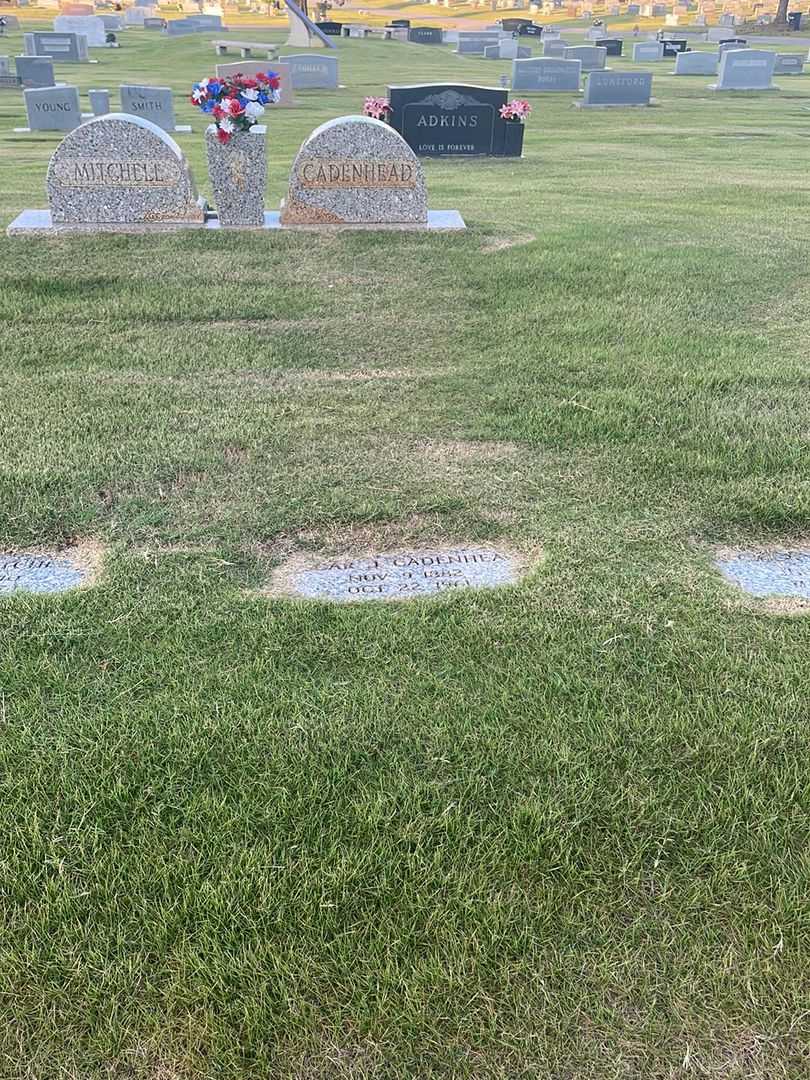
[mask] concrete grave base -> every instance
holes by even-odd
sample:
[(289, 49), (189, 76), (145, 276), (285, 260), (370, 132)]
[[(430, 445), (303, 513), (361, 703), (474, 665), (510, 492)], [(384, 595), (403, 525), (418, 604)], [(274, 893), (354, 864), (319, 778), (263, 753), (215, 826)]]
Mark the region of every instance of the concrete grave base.
[(764, 88), (749, 88), (751, 89), (720, 87), (717, 83), (708, 85), (708, 89), (715, 92), (735, 94), (755, 94), (775, 92), (780, 92), (783, 88), (776, 86), (772, 86)]
[[(188, 133), (192, 133), (193, 129), (190, 125), (177, 125), (172, 129), (174, 133), (180, 133), (184, 134)], [(21, 128), (14, 128), (13, 133), (31, 133), (31, 129), (27, 127)], [(95, 114), (83, 112), (82, 115), (82, 120), (89, 120), (95, 118)], [(65, 84), (56, 84), (58, 86)]]
[(660, 107), (660, 102), (656, 99), (651, 98), (648, 103), (625, 103), (603, 104), (596, 104), (586, 105), (584, 101), (578, 101), (573, 103), (574, 107), (578, 109), (616, 109), (641, 108)]
[[(38, 209), (23, 210), (6, 229), (9, 237), (41, 237), (103, 233), (140, 234), (157, 234), (189, 229), (218, 230), (222, 227), (215, 213), (208, 213), (204, 222), (139, 224), (99, 223), (54, 225), (49, 210)], [(428, 210), (428, 223), (342, 224), (321, 224), (281, 225), (279, 211), (265, 211), (262, 231), (301, 231), (334, 232), (350, 230), (377, 231), (466, 231), (466, 225), (460, 213), (455, 210)]]

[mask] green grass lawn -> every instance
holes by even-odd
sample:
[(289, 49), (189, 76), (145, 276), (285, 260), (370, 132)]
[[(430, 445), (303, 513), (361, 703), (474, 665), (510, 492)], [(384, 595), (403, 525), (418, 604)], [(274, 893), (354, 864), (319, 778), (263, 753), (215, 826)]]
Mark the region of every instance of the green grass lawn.
[[(659, 109), (574, 111), (569, 95), (535, 96), (524, 159), (427, 162), (431, 206), (462, 211), (466, 234), (197, 234), (0, 241), (0, 550), (79, 540), (104, 547), (103, 571), (95, 587), (59, 596), (0, 598), (0, 1076), (5, 1080), (266, 1080), (270, 1078), (802, 1079), (810, 1075), (808, 943), (808, 619), (773, 614), (722, 583), (710, 564), (714, 545), (805, 539), (810, 525), (809, 212), (810, 76), (778, 79), (782, 94), (718, 97), (702, 78), (669, 79), (672, 63), (653, 66)], [(539, 551), (534, 571), (516, 587), (396, 605), (348, 605), (264, 599), (258, 589), (288, 555), (467, 541)], [(398, 81), (494, 82), (510, 65), (456, 57), (448, 48), (341, 41), (341, 92), (301, 94), (301, 107), (270, 115), (268, 206), (278, 207), (295, 150), (312, 128)], [(94, 66), (58, 69), (85, 89), (141, 80), (176, 88), (179, 118), (196, 130), (179, 138), (207, 195), (201, 118), (183, 101), (191, 82), (214, 68), (208, 36), (175, 42), (131, 31)], [(17, 93), (0, 96), (0, 223), (45, 202), (44, 173), (58, 134), (12, 135), (25, 118)]]

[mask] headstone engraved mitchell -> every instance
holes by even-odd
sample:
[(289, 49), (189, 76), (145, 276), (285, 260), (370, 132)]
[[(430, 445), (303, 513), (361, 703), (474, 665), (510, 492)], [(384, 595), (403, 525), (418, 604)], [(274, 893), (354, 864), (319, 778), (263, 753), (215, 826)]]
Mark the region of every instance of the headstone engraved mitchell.
[(64, 232), (121, 232), (162, 231), (205, 224), (204, 202), (198, 198), (190, 170), (182, 151), (167, 133), (148, 120), (119, 113), (113, 113), (84, 122), (63, 139), (50, 159), (46, 179), (50, 211), (26, 210), (9, 226), (8, 235), (45, 235)]

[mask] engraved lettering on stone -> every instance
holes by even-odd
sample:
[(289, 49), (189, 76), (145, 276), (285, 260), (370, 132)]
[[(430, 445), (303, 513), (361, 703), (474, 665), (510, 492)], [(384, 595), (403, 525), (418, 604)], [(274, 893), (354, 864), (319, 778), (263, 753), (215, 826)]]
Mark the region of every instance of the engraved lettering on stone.
[(299, 183), (305, 188), (415, 188), (416, 178), (412, 162), (391, 160), (379, 161), (359, 159), (309, 159), (302, 163), (298, 172)]
[(54, 164), (54, 174), (63, 186), (77, 188), (128, 187), (171, 187), (180, 180), (180, 168), (168, 161), (152, 161), (96, 159), (63, 159)]

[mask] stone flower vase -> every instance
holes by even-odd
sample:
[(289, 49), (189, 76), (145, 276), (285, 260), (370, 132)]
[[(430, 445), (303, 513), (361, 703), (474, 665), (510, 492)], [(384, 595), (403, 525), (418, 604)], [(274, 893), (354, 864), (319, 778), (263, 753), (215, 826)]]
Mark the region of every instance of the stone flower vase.
[(206, 131), (206, 138), (208, 169), (215, 207), (222, 227), (261, 228), (264, 222), (264, 202), (267, 172), (266, 125), (256, 124), (247, 131), (237, 131), (226, 145), (218, 141), (215, 125), (209, 125)]

